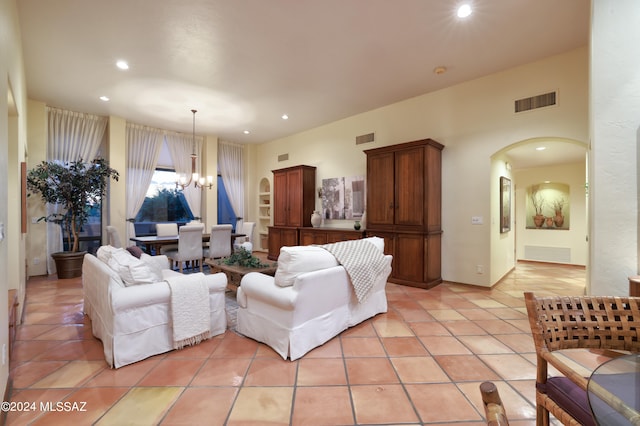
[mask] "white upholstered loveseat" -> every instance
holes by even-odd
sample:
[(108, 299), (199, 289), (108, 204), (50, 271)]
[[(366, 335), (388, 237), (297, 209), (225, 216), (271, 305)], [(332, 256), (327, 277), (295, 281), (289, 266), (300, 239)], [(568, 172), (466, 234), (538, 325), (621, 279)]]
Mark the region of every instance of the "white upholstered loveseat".
[(224, 273), (205, 275), (201, 273), (186, 275), (170, 270), (168, 258), (164, 255), (156, 256), (143, 255), (138, 260), (124, 249), (118, 249), (108, 246), (102, 246), (96, 256), (87, 253), (84, 258), (82, 279), (84, 300), (84, 312), (91, 320), (93, 335), (102, 341), (106, 361), (111, 367), (118, 368), (173, 349), (175, 344), (171, 311), (171, 291), (167, 280), (202, 280), (208, 290), (209, 318), (209, 336), (225, 333), (227, 322), (225, 308), (225, 293), (227, 281)]
[(364, 272), (372, 272), (372, 285), (364, 297), (356, 293), (349, 274), (332, 253), (319, 246), (282, 247), (275, 278), (254, 271), (244, 276), (237, 291), (238, 312), (237, 317), (237, 332), (269, 345), (284, 359), (298, 359), (312, 349), (323, 344), (344, 330), (380, 313), (388, 311), (385, 289), (387, 279), (391, 271), (391, 255), (383, 255), (384, 239), (373, 237), (346, 243), (351, 247), (364, 247), (376, 257), (377, 264)]

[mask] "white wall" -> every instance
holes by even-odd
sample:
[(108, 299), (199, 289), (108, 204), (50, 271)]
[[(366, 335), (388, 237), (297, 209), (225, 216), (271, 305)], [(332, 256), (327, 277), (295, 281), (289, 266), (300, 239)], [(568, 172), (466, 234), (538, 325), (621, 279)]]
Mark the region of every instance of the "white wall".
[[(516, 256), (518, 260), (530, 260), (525, 255), (525, 246), (549, 247), (558, 248), (569, 248), (571, 252), (570, 264), (586, 266), (588, 258), (587, 225), (587, 209), (585, 189), (586, 175), (585, 162), (552, 166), (519, 170), (514, 171), (516, 189), (515, 194), (515, 203), (517, 234)], [(570, 197), (568, 205), (570, 206), (570, 230), (526, 229), (526, 209), (527, 187), (541, 182), (548, 181), (556, 183), (564, 183), (569, 185)]]
[[(317, 184), (324, 178), (366, 174), (366, 157), (362, 150), (420, 139), (431, 138), (445, 145), (443, 153), (443, 278), (449, 281), (488, 286), (495, 283), (496, 276), (501, 276), (505, 267), (503, 262), (498, 273), (494, 274), (490, 251), (493, 215), (492, 192), (495, 185), (491, 157), (503, 148), (519, 141), (542, 136), (573, 139), (586, 143), (588, 139), (587, 107), (588, 71), (587, 47), (414, 98), (257, 146), (254, 179), (248, 184), (256, 199), (259, 180), (262, 176), (272, 177), (271, 170), (305, 163), (317, 167)], [(561, 100), (557, 106), (518, 115), (513, 114), (514, 100), (543, 93), (557, 89)], [(355, 146), (355, 136), (375, 131), (376, 142)], [(471, 224), (471, 216), (482, 216), (485, 220), (481, 226)], [(289, 161), (277, 162), (277, 156), (289, 153)], [(476, 265), (485, 265), (483, 275), (476, 272)], [(255, 208), (251, 216), (258, 217)]]
[[(0, 348), (0, 352), (5, 352), (8, 341), (8, 322), (7, 301), (8, 289), (17, 288), (20, 294), (24, 292), (24, 272), (15, 273), (16, 268), (24, 270), (25, 265), (24, 242), (23, 236), (14, 230), (20, 230), (20, 205), (19, 192), (20, 182), (19, 163), (25, 160), (27, 117), (27, 102), (24, 69), (16, 4), (15, 0), (0, 0), (0, 182), (4, 182), (0, 187), (0, 222), (4, 227), (5, 239), (0, 242)], [(8, 361), (0, 358), (0, 390), (4, 395), (8, 378)], [(19, 252), (18, 256), (9, 254), (10, 250)], [(8, 101), (9, 97), (13, 99), (11, 106)], [(16, 279), (20, 282), (11, 282)]]
[(589, 284), (591, 295), (628, 295), (628, 277), (639, 272), (638, 219), (638, 146), (640, 122), (640, 56), (637, 49), (640, 44), (640, 4), (635, 0), (599, 0), (592, 2), (591, 65), (591, 136), (592, 152), (590, 156), (590, 240), (591, 244)]
[[(509, 159), (506, 154), (500, 153), (492, 157), (491, 167), (490, 204), (490, 217), (484, 220), (491, 220), (488, 228), (490, 232), (491, 249), (490, 252), (490, 283), (496, 283), (505, 275), (515, 267), (515, 251), (514, 247), (516, 236), (516, 230), (514, 226), (515, 213), (514, 196), (515, 183), (511, 171), (506, 165)], [(500, 177), (505, 177), (511, 180), (511, 195), (510, 199), (511, 211), (511, 221), (510, 230), (501, 234), (501, 213), (500, 194), (501, 190), (500, 181)], [(476, 274), (484, 274), (485, 265), (476, 265)]]

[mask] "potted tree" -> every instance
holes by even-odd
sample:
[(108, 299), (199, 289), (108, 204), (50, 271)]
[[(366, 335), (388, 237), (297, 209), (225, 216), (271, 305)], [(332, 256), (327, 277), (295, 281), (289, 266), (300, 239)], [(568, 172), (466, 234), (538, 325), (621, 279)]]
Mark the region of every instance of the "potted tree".
[(38, 219), (61, 225), (63, 235), (68, 243), (68, 250), (51, 254), (55, 261), (59, 278), (70, 278), (80, 276), (82, 271), (82, 262), (85, 252), (79, 252), (79, 235), (83, 226), (87, 223), (89, 210), (92, 205), (99, 202), (105, 194), (108, 181), (111, 177), (117, 181), (119, 177), (118, 172), (110, 167), (105, 159), (97, 158), (90, 163), (85, 163), (81, 159), (74, 162), (44, 161), (27, 173), (27, 187), (33, 193), (39, 194), (44, 202), (60, 206), (61, 211)]

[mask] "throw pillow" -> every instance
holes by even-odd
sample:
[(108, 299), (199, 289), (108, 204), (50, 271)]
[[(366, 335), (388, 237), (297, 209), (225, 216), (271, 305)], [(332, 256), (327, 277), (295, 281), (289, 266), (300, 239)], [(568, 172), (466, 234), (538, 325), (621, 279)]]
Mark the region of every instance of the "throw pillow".
[(130, 255), (130, 253), (124, 249), (116, 249), (112, 254), (108, 262), (108, 264), (113, 270), (117, 272), (126, 286), (129, 286), (143, 284), (150, 284), (156, 281), (156, 277), (145, 262)]
[(154, 282), (162, 281), (164, 280), (162, 270), (159, 266), (159, 262), (156, 262), (153, 258), (153, 256), (151, 256), (146, 253), (141, 253), (140, 260), (144, 262), (148, 267), (150, 271), (154, 276)]
[(112, 256), (112, 253), (118, 250), (118, 249), (114, 247), (109, 245), (105, 245), (98, 248), (96, 255), (98, 259), (107, 264), (108, 264)]
[(142, 249), (139, 247), (134, 245), (126, 248), (127, 251), (132, 255), (137, 258), (141, 258), (141, 256), (143, 253)]
[(295, 279), (299, 274), (328, 268), (339, 265), (335, 257), (325, 249), (313, 246), (300, 246), (288, 247), (286, 246), (281, 248), (278, 260), (278, 266), (275, 275), (275, 283), (281, 287), (285, 287), (293, 285)]

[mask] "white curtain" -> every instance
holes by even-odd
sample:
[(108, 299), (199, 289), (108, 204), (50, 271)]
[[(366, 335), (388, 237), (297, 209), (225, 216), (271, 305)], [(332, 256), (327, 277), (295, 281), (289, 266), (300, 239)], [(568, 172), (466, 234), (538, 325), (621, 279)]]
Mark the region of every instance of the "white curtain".
[[(177, 174), (184, 174), (190, 178), (192, 172), (191, 159), (191, 153), (197, 154), (196, 167), (196, 172), (201, 175), (201, 156), (203, 141), (204, 137), (196, 137), (194, 142), (193, 136), (184, 134), (174, 133), (167, 133), (165, 136), (170, 154)], [(201, 218), (201, 195), (202, 190), (194, 187), (192, 182), (188, 187), (183, 190), (183, 194), (195, 218)]]
[[(48, 117), (48, 142), (47, 157), (49, 161), (56, 160), (67, 162), (81, 160), (88, 162), (93, 160), (103, 139), (108, 119), (104, 117), (83, 113), (79, 113), (52, 107), (47, 107)], [(56, 273), (55, 264), (50, 254), (63, 250), (62, 233), (59, 225), (52, 223), (47, 223), (47, 258), (48, 274)], [(47, 205), (47, 215), (57, 213), (57, 206)]]
[[(218, 166), (230, 203), (237, 217), (244, 217), (244, 182), (243, 178), (244, 174), (243, 167), (243, 146), (224, 141), (220, 141), (218, 147)], [(238, 221), (238, 225), (242, 226), (242, 221)]]
[(143, 203), (155, 170), (163, 141), (163, 131), (131, 123), (127, 123), (126, 130), (126, 138), (128, 157), (126, 189), (127, 208), (126, 206), (128, 220), (126, 242), (135, 235), (134, 225), (133, 221)]

